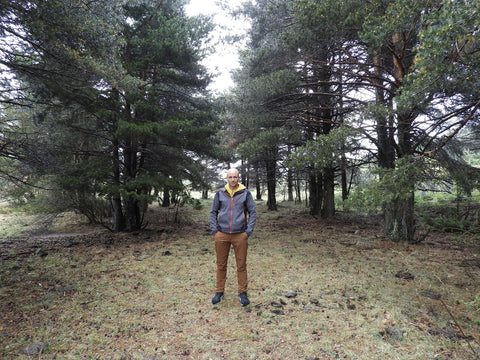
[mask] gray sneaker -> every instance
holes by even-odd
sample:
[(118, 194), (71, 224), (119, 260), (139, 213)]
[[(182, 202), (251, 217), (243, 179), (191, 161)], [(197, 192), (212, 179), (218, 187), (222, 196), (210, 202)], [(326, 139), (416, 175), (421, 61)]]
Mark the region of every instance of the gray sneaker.
[(224, 296), (224, 293), (222, 292), (217, 292), (213, 298), (212, 299), (212, 304), (216, 304), (220, 302)]
[(242, 306), (246, 306), (250, 304), (250, 302), (249, 300), (246, 292), (244, 292), (239, 294), (240, 301)]

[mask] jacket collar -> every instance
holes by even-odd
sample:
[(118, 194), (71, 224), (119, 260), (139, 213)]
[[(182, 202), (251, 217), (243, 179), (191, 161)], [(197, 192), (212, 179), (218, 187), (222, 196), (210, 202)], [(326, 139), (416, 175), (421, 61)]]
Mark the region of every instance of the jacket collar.
[(238, 192), (242, 190), (246, 189), (246, 188), (243, 184), (239, 183), (237, 189), (233, 190), (231, 190), (228, 184), (225, 187), (225, 189), (229, 194), (232, 197)]

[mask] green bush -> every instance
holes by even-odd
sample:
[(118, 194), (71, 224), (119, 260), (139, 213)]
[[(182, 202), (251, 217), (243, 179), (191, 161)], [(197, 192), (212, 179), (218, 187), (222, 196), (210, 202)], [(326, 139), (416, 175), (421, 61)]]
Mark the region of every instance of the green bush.
[(473, 229), (472, 223), (468, 219), (464, 219), (456, 217), (446, 216), (442, 216), (432, 219), (426, 223), (436, 230), (444, 232), (455, 233), (464, 233), (469, 231)]
[(480, 231), (478, 220), (475, 216), (469, 216), (468, 212), (461, 212), (458, 208), (442, 205), (444, 206), (438, 206), (418, 207), (417, 210), (424, 224), (434, 230), (451, 233), (455, 233), (476, 232)]

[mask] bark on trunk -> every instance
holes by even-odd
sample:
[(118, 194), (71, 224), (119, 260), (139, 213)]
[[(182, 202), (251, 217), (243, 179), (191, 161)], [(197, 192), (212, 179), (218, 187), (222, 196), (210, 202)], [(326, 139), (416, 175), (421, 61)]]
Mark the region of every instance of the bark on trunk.
[[(394, 134), (393, 118), (383, 115), (377, 116), (378, 156), (379, 166), (389, 169), (394, 169), (396, 165), (396, 159), (411, 155), (413, 152), (411, 140), (412, 132), (412, 124), (413, 120), (411, 115), (398, 113), (395, 117), (397, 130)], [(413, 242), (415, 233), (414, 204), (414, 196), (415, 184), (413, 178), (411, 184), (403, 184), (407, 189), (399, 189), (396, 193), (405, 193), (405, 190), (409, 190), (409, 195), (407, 198), (393, 194), (393, 200), (384, 202), (384, 232), (387, 237), (396, 242), (402, 241)], [(393, 46), (390, 49), (394, 65), (393, 68), (396, 82), (399, 88), (403, 81), (411, 64), (411, 61), (406, 53), (408, 39), (404, 38), (401, 33), (394, 33), (392, 39)], [(377, 104), (391, 108), (393, 105), (385, 100), (382, 81), (378, 80), (376, 84), (376, 98)], [(383, 63), (381, 53), (376, 53), (374, 58), (376, 75), (377, 79), (383, 79)], [(395, 147), (394, 139), (396, 134), (399, 146)]]
[(293, 192), (294, 186), (293, 171), (290, 169), (288, 169), (287, 172), (287, 200), (291, 202), (295, 201), (294, 200), (294, 197)]
[(277, 210), (276, 195), (276, 156), (269, 156), (266, 161), (267, 186), (268, 197), (267, 202), (267, 206), (268, 210), (275, 211)]
[(138, 200), (130, 197), (125, 200), (125, 209), (126, 231), (135, 231), (141, 229), (141, 217), (139, 205)]
[(323, 202), (322, 206), (321, 217), (325, 219), (331, 217), (335, 215), (335, 200), (334, 196), (335, 180), (335, 170), (332, 168), (325, 168), (323, 174)]
[(345, 162), (342, 157), (341, 181), (342, 199), (344, 201), (348, 199), (349, 193), (348, 184), (347, 173), (346, 169)]
[(407, 198), (397, 198), (389, 202), (386, 202), (384, 206), (384, 232), (387, 237), (393, 241), (397, 242), (404, 241), (411, 242), (411, 243), (415, 242), (415, 230), (414, 207), (414, 197), (413, 192), (411, 196)]
[(309, 179), (309, 196), (310, 214), (315, 216), (320, 214), (323, 197), (323, 178), (321, 173), (311, 173)]
[(295, 203), (300, 203), (302, 202), (301, 187), (301, 181), (297, 176), (296, 180), (295, 185), (296, 198), (295, 196)]
[[(113, 194), (111, 199), (112, 211), (112, 227), (114, 232), (124, 231), (125, 226), (125, 220), (122, 207), (122, 201), (119, 192), (115, 190)], [(118, 143), (115, 139), (113, 142), (113, 178), (114, 188), (120, 188), (120, 165), (118, 147)]]
[(256, 200), (260, 201), (261, 199), (262, 201), (261, 185), (258, 168), (256, 168), (255, 171), (255, 180), (256, 196)]
[[(393, 138), (393, 133), (394, 129), (389, 123), (387, 115), (379, 114), (376, 118), (376, 127), (378, 146), (378, 163), (381, 168), (392, 169), (395, 167), (395, 146)], [(381, 52), (376, 52), (374, 58), (375, 70), (376, 76), (374, 83), (376, 86), (375, 94), (376, 98), (376, 104), (380, 106), (387, 106), (384, 94), (384, 90), (381, 82), (383, 70), (383, 62)]]
[(167, 186), (165, 186), (163, 192), (163, 198), (161, 206), (164, 207), (169, 207), (171, 204), (170, 192), (170, 188)]
[(115, 194), (112, 198), (111, 202), (112, 206), (112, 227), (114, 232), (118, 232), (124, 230), (125, 226), (124, 218), (123, 214), (121, 201), (120, 196), (116, 195)]

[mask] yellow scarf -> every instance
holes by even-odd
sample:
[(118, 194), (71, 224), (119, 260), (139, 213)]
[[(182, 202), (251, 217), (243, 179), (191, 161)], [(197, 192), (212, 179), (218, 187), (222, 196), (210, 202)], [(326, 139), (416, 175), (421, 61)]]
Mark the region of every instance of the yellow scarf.
[(227, 184), (225, 187), (230, 196), (233, 197), (235, 193), (246, 188), (243, 184), (239, 183), (237, 188), (234, 190), (230, 189), (229, 185)]

